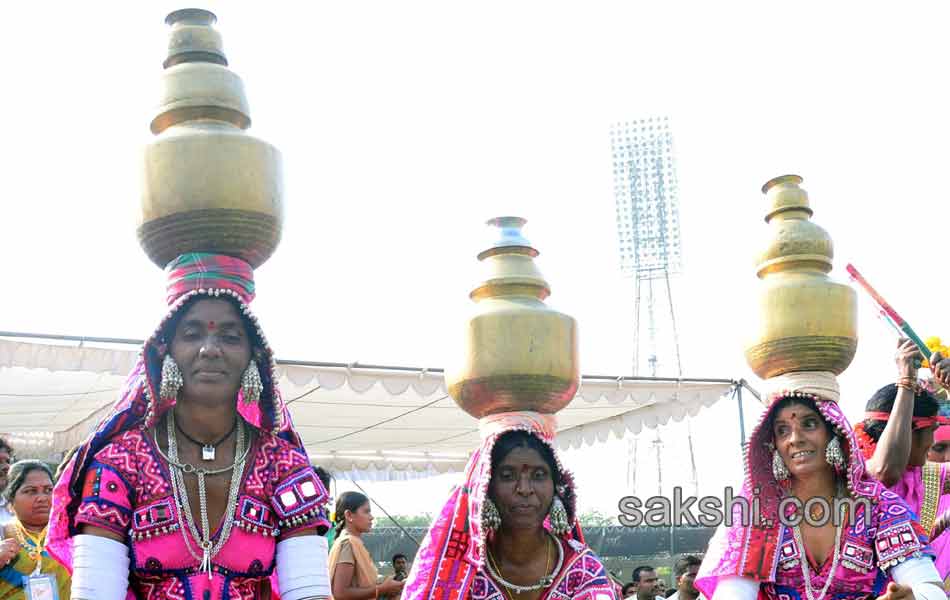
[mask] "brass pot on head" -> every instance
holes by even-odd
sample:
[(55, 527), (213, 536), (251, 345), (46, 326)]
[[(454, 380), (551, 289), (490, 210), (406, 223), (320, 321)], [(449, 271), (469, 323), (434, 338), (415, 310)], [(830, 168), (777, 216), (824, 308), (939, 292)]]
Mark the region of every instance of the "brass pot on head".
[(553, 414), (567, 405), (575, 395), (579, 381), (576, 320), (550, 308), (543, 301), (550, 293), (550, 289), (533, 260), (539, 254), (522, 235), (521, 230), (526, 221), (518, 217), (500, 217), (487, 221), (495, 236), (494, 243), (478, 255), (484, 276), (469, 295), (476, 306), (464, 329), (464, 343), (445, 370), (445, 378), (449, 393), (464, 411), (477, 418), (501, 412), (526, 411)]
[(283, 183), (281, 155), (275, 147), (244, 132), (251, 122), (242, 80), (228, 68), (219, 33), (213, 27), (216, 15), (202, 9), (186, 9), (172, 12), (165, 21), (171, 26), (168, 56), (164, 62), (162, 96), (150, 126), (155, 136), (144, 150), (141, 213), (137, 231), (141, 245), (151, 260), (161, 267), (185, 252), (204, 251), (236, 256), (257, 268), (271, 256), (280, 241), (283, 217)]
[(809, 219), (813, 214), (806, 191), (799, 187), (803, 180), (798, 175), (785, 175), (769, 180), (762, 189), (771, 205), (765, 219), (770, 229), (770, 241), (758, 257), (757, 275), (762, 281), (758, 301), (754, 334), (747, 344), (745, 354), (747, 363), (760, 378), (765, 379), (792, 372), (809, 371), (829, 371), (837, 375), (843, 372), (851, 363), (857, 347), (857, 307), (856, 294), (850, 286), (833, 281), (828, 275), (832, 268), (833, 244), (828, 233)]

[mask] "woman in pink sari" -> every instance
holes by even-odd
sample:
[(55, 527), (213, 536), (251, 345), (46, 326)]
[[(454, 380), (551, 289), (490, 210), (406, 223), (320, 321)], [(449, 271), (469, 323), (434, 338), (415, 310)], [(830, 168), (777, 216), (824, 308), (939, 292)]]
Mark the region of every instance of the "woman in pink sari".
[(619, 590), (608, 575), (600, 559), (585, 545), (575, 513), (574, 480), (558, 459), (553, 443), (555, 433), (554, 416), (528, 412), (512, 412), (483, 417), (479, 423), (483, 441), (467, 463), (464, 483), (454, 490), (421, 545), (403, 590), (402, 600), (619, 600)]
[(128, 594), (144, 600), (267, 599), (278, 583), (285, 600), (298, 600), (328, 595), (325, 540), (317, 534), (329, 526), (324, 507), (328, 495), (313, 470), (278, 391), (272, 353), (248, 305), (254, 297), (253, 273), (249, 264), (227, 256), (195, 253), (181, 256), (167, 266), (169, 311), (146, 343), (114, 409), (77, 450), (55, 487), (49, 549), (73, 570), (72, 597), (79, 600), (122, 600)]
[[(745, 466), (746, 472), (741, 494), (751, 504), (758, 501), (758, 510), (747, 511), (748, 516), (735, 506), (732, 525), (722, 525), (711, 541), (694, 585), (710, 600), (868, 600), (945, 600), (925, 537), (905, 502), (868, 475), (852, 429), (838, 405), (838, 385), (832, 373), (794, 373), (770, 380), (776, 390), (768, 395), (768, 407), (750, 437)], [(851, 500), (848, 510), (837, 512), (843, 500)]]
[[(920, 364), (920, 355), (913, 343), (902, 339), (897, 354), (899, 379), (897, 384), (890, 384), (879, 389), (867, 403), (864, 421), (855, 427), (859, 444), (866, 459), (868, 471), (907, 503), (916, 516), (925, 532), (932, 534), (937, 517), (950, 509), (950, 464), (930, 462), (926, 459), (935, 439), (935, 430), (942, 421), (938, 414), (938, 400), (917, 383), (917, 369)], [(950, 531), (929, 540), (936, 557), (936, 566), (946, 589), (950, 591)]]

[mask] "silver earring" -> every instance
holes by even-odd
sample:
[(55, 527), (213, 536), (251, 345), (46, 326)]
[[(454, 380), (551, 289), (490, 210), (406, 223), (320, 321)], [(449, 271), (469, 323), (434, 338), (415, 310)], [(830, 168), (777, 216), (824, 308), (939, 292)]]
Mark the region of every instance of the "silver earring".
[(565, 507), (559, 496), (555, 495), (549, 512), (549, 521), (552, 532), (556, 535), (562, 535), (570, 531), (570, 525), (567, 512)]
[(826, 447), (825, 457), (828, 464), (838, 469), (842, 468), (845, 463), (845, 457), (840, 444), (839, 439), (835, 434), (829, 442)]
[(486, 496), (481, 513), (482, 524), (487, 530), (497, 531), (501, 524), (501, 517), (496, 505), (494, 503), (490, 498)]
[(182, 374), (179, 367), (170, 354), (166, 354), (162, 363), (161, 378), (159, 392), (160, 398), (166, 399), (169, 398), (177, 398), (178, 392), (183, 386), (183, 381)]
[(787, 467), (783, 461), (777, 449), (773, 451), (772, 462), (772, 469), (775, 479), (780, 482), (786, 480), (790, 477), (790, 473)]
[(252, 358), (242, 377), (241, 386), (243, 394), (243, 401), (248, 404), (253, 404), (259, 402), (263, 390), (263, 386), (259, 370), (255, 360)]

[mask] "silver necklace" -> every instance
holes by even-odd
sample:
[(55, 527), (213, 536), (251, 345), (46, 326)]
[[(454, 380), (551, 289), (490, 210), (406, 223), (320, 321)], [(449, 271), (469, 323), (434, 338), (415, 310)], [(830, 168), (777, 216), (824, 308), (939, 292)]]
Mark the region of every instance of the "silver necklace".
[(836, 574), (839, 558), (840, 541), (842, 529), (840, 521), (836, 526), (835, 540), (831, 567), (824, 585), (821, 590), (820, 594), (816, 597), (811, 584), (810, 569), (806, 556), (806, 552), (799, 526), (795, 525), (793, 528), (793, 534), (801, 555), (800, 565), (804, 580), (806, 596), (808, 600), (822, 600), (827, 592)]
[[(218, 469), (210, 470), (179, 462), (176, 429), (173, 409), (166, 413), (165, 423), (168, 436), (168, 457), (158, 450), (168, 462), (171, 468), (173, 494), (179, 513), (179, 524), (186, 547), (193, 558), (200, 561), (200, 572), (206, 572), (210, 581), (212, 577), (212, 560), (228, 540), (234, 523), (234, 510), (250, 445), (245, 446), (246, 429), (243, 423), (239, 423), (235, 452), (235, 461), (230, 465)], [(227, 472), (233, 470), (226, 507), (224, 523), (217, 541), (214, 541), (209, 521), (205, 480), (205, 476)], [(185, 473), (193, 473), (197, 476), (201, 527), (200, 532), (195, 523), (184, 478)], [(198, 544), (200, 553), (193, 550), (188, 531)]]
[[(558, 557), (553, 571), (549, 574), (542, 576), (537, 584), (523, 586), (511, 583), (506, 580), (494, 569), (490, 556), (486, 558), (485, 564), (492, 578), (505, 587), (517, 594), (544, 589), (552, 584), (557, 573), (560, 572), (563, 562), (563, 547), (556, 537), (545, 529), (547, 534), (551, 537), (557, 549)], [(486, 555), (490, 552), (486, 545)]]

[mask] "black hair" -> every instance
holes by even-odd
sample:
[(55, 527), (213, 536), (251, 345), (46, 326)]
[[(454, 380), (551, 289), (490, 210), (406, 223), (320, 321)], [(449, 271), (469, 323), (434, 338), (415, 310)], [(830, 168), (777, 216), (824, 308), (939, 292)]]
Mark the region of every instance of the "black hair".
[(674, 575), (678, 578), (685, 574), (691, 566), (699, 566), (703, 562), (696, 555), (683, 555), (674, 563)]
[(634, 569), (632, 575), (632, 579), (635, 584), (640, 582), (642, 572), (647, 571), (655, 571), (655, 567), (647, 565), (643, 565)]
[(398, 554), (393, 555), (391, 562), (394, 563), (397, 559), (402, 558), (406, 560), (408, 563), (408, 557), (404, 554), (400, 553), (396, 553)]
[[(888, 384), (876, 391), (868, 401), (866, 405), (866, 411), (891, 413), (897, 396), (898, 388), (895, 384)], [(938, 414), (939, 407), (937, 399), (925, 390), (918, 388), (914, 396), (914, 404), (913, 417), (932, 417)], [(876, 442), (880, 439), (887, 421), (872, 419), (864, 419), (864, 429), (870, 438)]]
[(622, 588), (622, 593), (624, 598), (625, 598), (629, 595), (628, 593), (628, 589), (632, 587), (636, 588), (637, 584), (636, 582), (627, 582)]
[(332, 478), (330, 474), (322, 467), (318, 466), (313, 467), (314, 472), (320, 480), (326, 490), (329, 492), (330, 487)]
[(18, 491), (22, 486), (28, 474), (34, 471), (42, 471), (47, 474), (52, 482), (54, 476), (52, 471), (47, 464), (38, 460), (28, 459), (16, 462), (10, 467), (7, 487), (3, 492), (3, 496), (8, 503), (12, 503), (15, 496)]
[(335, 507), (335, 527), (336, 535), (339, 536), (345, 526), (346, 521), (345, 516), (345, 511), (355, 512), (361, 507), (369, 502), (368, 497), (360, 492), (352, 491), (345, 491), (337, 499)]
[(0, 437), (0, 450), (6, 450), (8, 454), (12, 457), (14, 453), (13, 447), (9, 444), (5, 438)]

